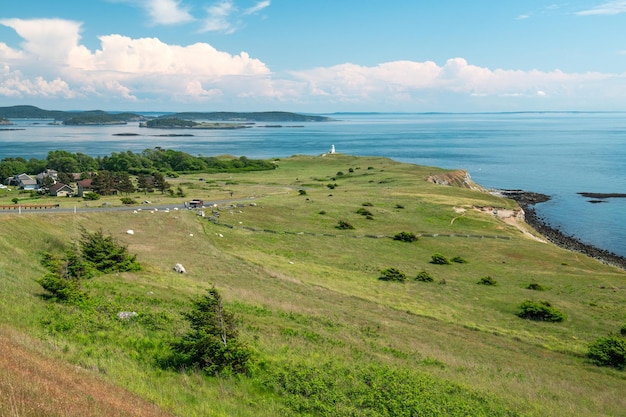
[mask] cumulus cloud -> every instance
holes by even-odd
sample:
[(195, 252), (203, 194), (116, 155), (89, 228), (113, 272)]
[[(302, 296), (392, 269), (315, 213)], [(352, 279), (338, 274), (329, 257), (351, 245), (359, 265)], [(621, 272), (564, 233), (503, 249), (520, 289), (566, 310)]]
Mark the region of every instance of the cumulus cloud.
[(233, 89), (233, 79), (242, 78), (260, 79), (269, 76), (269, 70), (263, 62), (250, 56), (245, 52), (235, 55), (220, 51), (205, 42), (184, 46), (166, 44), (156, 38), (142, 38), (136, 39), (116, 34), (99, 37), (100, 49), (92, 51), (79, 43), (80, 23), (59, 20), (13, 20), (0, 20), (0, 24), (13, 28), (23, 39), (22, 49), (15, 50), (0, 42), (0, 62), (6, 62), (4, 72), (0, 74), (0, 94), (7, 96), (29, 96), (33, 95), (69, 97), (110, 95), (133, 101), (145, 96), (159, 94), (183, 100), (186, 94), (197, 97), (214, 97), (219, 95), (221, 84)]
[(452, 58), (441, 64), (431, 61), (419, 62), (406, 60), (385, 62), (371, 67), (349, 63), (278, 74), (271, 72), (264, 62), (244, 52), (233, 54), (217, 50), (209, 44), (172, 45), (155, 38), (133, 38), (118, 34), (100, 35), (98, 49), (92, 50), (80, 44), (81, 23), (59, 20), (31, 20), (3, 19), (0, 24), (14, 29), (24, 39), (19, 48), (11, 48), (0, 41), (0, 96), (15, 98), (35, 97), (109, 100), (120, 103), (158, 103), (170, 107), (174, 103), (186, 104), (208, 103), (248, 109), (253, 104), (262, 108), (280, 108), (328, 111), (333, 109), (406, 110), (432, 110), (437, 103), (470, 103), (470, 108), (477, 103), (498, 103), (502, 106), (491, 109), (505, 109), (516, 101), (547, 103), (564, 108), (576, 108), (577, 103), (583, 106), (594, 101), (602, 105), (609, 103), (621, 104), (626, 93), (626, 74), (568, 73), (556, 69), (551, 71), (502, 69), (495, 69), (474, 65), (459, 57)]
[(593, 8), (577, 12), (576, 14), (580, 16), (599, 15), (614, 15), (624, 13), (626, 13), (626, 1), (620, 0), (615, 1), (610, 1), (597, 6)]

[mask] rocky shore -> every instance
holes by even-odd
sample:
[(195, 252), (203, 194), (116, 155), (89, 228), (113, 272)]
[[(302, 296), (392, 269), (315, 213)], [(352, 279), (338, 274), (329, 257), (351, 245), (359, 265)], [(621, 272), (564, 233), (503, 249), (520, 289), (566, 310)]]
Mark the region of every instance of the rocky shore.
[(550, 197), (540, 193), (530, 192), (522, 190), (499, 190), (497, 194), (516, 201), (523, 210), (525, 214), (525, 221), (552, 243), (569, 250), (581, 253), (601, 261), (621, 268), (626, 270), (626, 257), (621, 256), (609, 251), (581, 242), (576, 238), (565, 234), (558, 229), (553, 227), (542, 218), (538, 217), (534, 207), (536, 204), (548, 201)]

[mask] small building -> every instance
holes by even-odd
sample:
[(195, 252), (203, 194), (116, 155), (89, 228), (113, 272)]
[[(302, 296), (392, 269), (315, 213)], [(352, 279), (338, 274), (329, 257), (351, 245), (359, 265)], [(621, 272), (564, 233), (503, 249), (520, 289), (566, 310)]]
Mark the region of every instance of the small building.
[(77, 182), (78, 190), (78, 196), (82, 198), (84, 194), (87, 193), (91, 192), (93, 188), (92, 185), (92, 180), (90, 177), (89, 179), (85, 179)]
[(27, 174), (23, 173), (24, 174), (14, 175), (13, 179), (9, 185), (13, 185), (21, 189), (26, 190), (36, 190), (38, 187), (37, 181)]
[(69, 186), (65, 184), (58, 182), (57, 183), (51, 186), (49, 192), (51, 196), (66, 197), (70, 197), (74, 194), (74, 190)]

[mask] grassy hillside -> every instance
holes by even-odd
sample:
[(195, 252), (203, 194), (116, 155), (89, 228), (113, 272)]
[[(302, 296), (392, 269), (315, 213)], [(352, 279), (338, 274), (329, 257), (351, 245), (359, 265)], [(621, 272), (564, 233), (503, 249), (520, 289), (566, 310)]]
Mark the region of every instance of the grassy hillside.
[[(195, 176), (170, 180), (190, 197), (215, 202), (232, 199), (199, 217), (195, 210), (4, 214), (0, 216), (0, 293), (0, 344), (7, 353), (0, 362), (0, 415), (157, 415), (204, 416), (351, 415), (616, 416), (626, 410), (626, 373), (590, 364), (585, 356), (589, 342), (618, 330), (626, 321), (626, 277), (624, 271), (540, 241), (492, 214), (516, 209), (515, 203), (479, 191), (433, 184), (425, 179), (447, 171), (398, 163), (387, 159), (329, 155), (322, 157), (297, 156), (277, 161), (278, 169), (272, 171)], [(181, 312), (190, 310), (191, 301), (213, 285), (223, 294), (228, 309), (236, 315), (242, 339), (254, 349), (257, 361), (251, 376), (207, 377), (198, 372), (171, 368), (168, 342), (187, 331)], [(101, 275), (84, 283), (97, 307), (83, 308), (48, 301), (36, 280), (46, 272), (39, 262), (43, 251), (58, 253), (79, 239), (81, 228), (103, 231), (125, 244), (145, 268), (139, 272)], [(562, 323), (531, 322), (515, 316), (523, 300), (547, 300), (567, 317)], [(408, 274), (405, 283), (380, 281), (381, 270), (392, 267)], [(468, 263), (431, 264), (432, 254), (464, 258)], [(420, 236), (412, 244), (390, 238), (403, 230)], [(116, 317), (117, 311), (138, 311), (138, 317), (124, 321)], [(177, 200), (157, 194), (148, 197), (153, 203), (166, 204)], [(434, 277), (433, 283), (413, 280), (423, 269)], [(495, 287), (476, 283), (487, 275), (497, 281)], [(180, 275), (171, 270), (177, 262), (184, 265), (188, 273)], [(546, 291), (526, 290), (529, 283), (539, 283)], [(340, 220), (352, 225), (354, 229), (336, 229)], [(69, 207), (77, 201), (62, 199), (60, 204)], [(0, 198), (10, 201), (10, 193), (4, 191)], [(110, 198), (111, 207), (119, 205), (119, 199)]]

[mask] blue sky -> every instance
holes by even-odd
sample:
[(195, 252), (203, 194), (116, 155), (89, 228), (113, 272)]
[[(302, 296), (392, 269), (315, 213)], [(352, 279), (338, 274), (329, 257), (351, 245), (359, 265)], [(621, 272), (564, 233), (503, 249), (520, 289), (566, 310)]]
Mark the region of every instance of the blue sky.
[(626, 111), (626, 1), (580, 0), (559, 2), (491, 0), (460, 1), (444, 0), (231, 0), (209, 1), (187, 0), (32, 0), (7, 2), (0, 10), (0, 107), (27, 103), (48, 109), (91, 109), (145, 111), (254, 111), (277, 110), (317, 113), (341, 111), (421, 112), (540, 111), (563, 110)]

